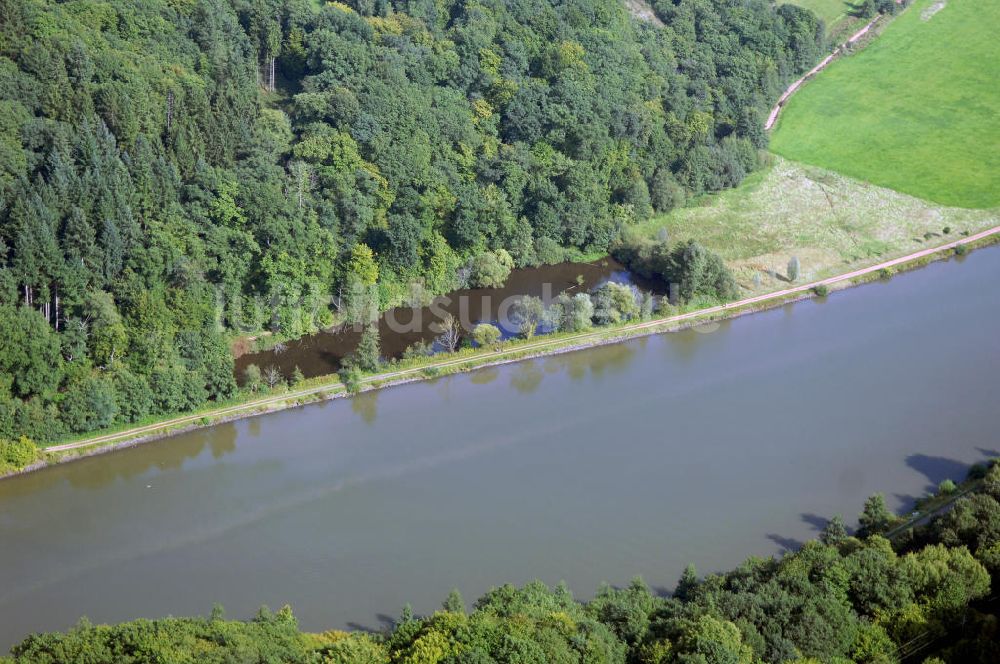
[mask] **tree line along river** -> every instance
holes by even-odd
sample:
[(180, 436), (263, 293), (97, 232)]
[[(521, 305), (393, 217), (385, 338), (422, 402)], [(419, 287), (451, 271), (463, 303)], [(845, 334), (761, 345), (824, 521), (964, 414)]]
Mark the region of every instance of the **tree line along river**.
[(381, 626), (409, 601), (417, 612), (431, 612), (454, 586), (470, 600), (500, 582), (566, 581), (579, 593), (590, 593), (603, 581), (621, 585), (639, 573), (655, 588), (669, 591), (689, 561), (705, 572), (731, 567), (749, 555), (771, 555), (808, 538), (835, 512), (853, 517), (871, 492), (880, 491), (899, 509), (945, 478), (961, 479), (968, 464), (999, 453), (997, 394), (1000, 383), (1000, 246), (851, 290), (715, 325), (448, 377), (218, 426), (0, 482), (0, 647), (5, 648), (32, 631), (68, 628), (83, 614), (95, 622), (208, 612), (219, 601), (231, 616), (247, 617), (261, 604), (291, 604), (305, 629)]

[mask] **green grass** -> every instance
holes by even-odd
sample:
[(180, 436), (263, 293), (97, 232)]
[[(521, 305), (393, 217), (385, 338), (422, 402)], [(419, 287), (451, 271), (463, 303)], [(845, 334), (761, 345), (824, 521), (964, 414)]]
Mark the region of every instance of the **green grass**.
[(721, 255), (734, 270), (741, 285), (749, 292), (760, 293), (787, 285), (768, 275), (772, 271), (784, 275), (790, 256), (797, 256), (802, 264), (800, 282), (826, 277), (959, 238), (961, 232), (974, 232), (1000, 223), (997, 211), (942, 207), (889, 189), (873, 186), (822, 168), (795, 163), (777, 156), (767, 167), (749, 176), (738, 188), (696, 200), (690, 206), (657, 217), (639, 226), (640, 231), (654, 238), (665, 228), (672, 242), (696, 239)]
[(931, 16), (929, 9), (940, 0), (919, 0), (887, 26), (883, 34), (860, 52), (839, 60), (793, 96), (782, 113), (770, 144), (773, 151), (792, 160), (819, 166), (945, 205), (984, 209), (1000, 205), (1000, 41), (1000, 2), (952, 0)]
[(843, 26), (858, 21), (852, 14), (854, 3), (843, 0), (779, 0), (778, 4), (793, 4), (801, 7), (810, 10), (825, 22), (828, 34), (835, 34), (842, 30)]

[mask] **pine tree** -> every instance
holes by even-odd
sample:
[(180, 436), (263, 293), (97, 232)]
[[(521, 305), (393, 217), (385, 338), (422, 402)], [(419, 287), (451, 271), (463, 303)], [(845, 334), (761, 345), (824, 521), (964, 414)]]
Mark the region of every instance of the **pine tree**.
[(876, 534), (883, 534), (889, 529), (894, 517), (887, 507), (883, 494), (875, 493), (866, 500), (862, 513), (859, 518), (859, 536), (866, 537)]
[(821, 532), (819, 538), (821, 542), (829, 546), (836, 546), (848, 538), (848, 533), (843, 518), (839, 515), (835, 515), (826, 525)]
[(697, 572), (694, 564), (689, 564), (684, 570), (674, 593), (674, 597), (683, 601), (690, 600), (699, 584)]
[(370, 325), (363, 332), (358, 346), (353, 357), (353, 363), (356, 368), (366, 372), (374, 372), (378, 370), (380, 363), (380, 354), (379, 333), (377, 325)]
[(464, 600), (458, 589), (456, 588), (451, 590), (446, 599), (442, 604), (442, 608), (446, 611), (454, 613), (460, 613), (464, 614), (466, 610)]

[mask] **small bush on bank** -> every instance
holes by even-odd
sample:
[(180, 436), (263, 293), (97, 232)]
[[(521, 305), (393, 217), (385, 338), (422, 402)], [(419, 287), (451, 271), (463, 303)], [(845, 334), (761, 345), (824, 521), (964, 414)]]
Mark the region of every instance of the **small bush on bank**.
[(954, 251), (956, 256), (965, 256), (968, 252), (968, 248), (965, 244), (956, 246)]
[(402, 355), (402, 359), (409, 360), (426, 357), (431, 357), (434, 353), (433, 344), (422, 340), (412, 344), (405, 349)]
[(824, 284), (819, 284), (821, 285), (816, 286), (813, 290), (816, 295), (820, 297), (826, 297), (829, 292), (828, 286)]
[(361, 383), (361, 372), (357, 369), (353, 367), (345, 367), (337, 374), (340, 380), (344, 385), (348, 393), (355, 394), (360, 391)]
[(37, 445), (29, 438), (22, 436), (17, 440), (8, 440), (0, 439), (0, 472), (5, 472), (22, 469), (35, 461), (39, 458), (39, 451)]

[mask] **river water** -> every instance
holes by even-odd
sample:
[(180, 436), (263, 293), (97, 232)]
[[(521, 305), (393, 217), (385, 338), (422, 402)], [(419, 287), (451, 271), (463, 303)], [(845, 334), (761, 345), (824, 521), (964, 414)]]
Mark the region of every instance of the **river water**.
[(303, 628), (380, 627), (410, 601), (417, 612), (430, 612), (457, 586), (470, 601), (496, 583), (565, 580), (583, 597), (604, 581), (622, 585), (638, 573), (657, 589), (669, 590), (689, 561), (704, 572), (729, 568), (749, 555), (770, 555), (809, 537), (835, 512), (853, 519), (868, 494), (881, 490), (898, 508), (947, 477), (961, 479), (968, 464), (999, 452), (1000, 248), (990, 248), (877, 283), (714, 326), (459, 375), (233, 423), (0, 482), (0, 646), (8, 646), (33, 630), (67, 629), (82, 614), (97, 622), (207, 612), (219, 601), (233, 617), (249, 617), (259, 604), (292, 604)]

